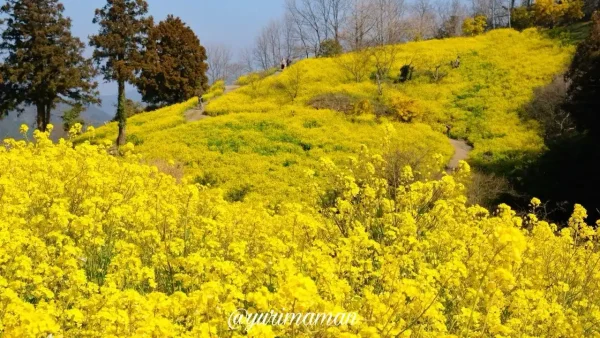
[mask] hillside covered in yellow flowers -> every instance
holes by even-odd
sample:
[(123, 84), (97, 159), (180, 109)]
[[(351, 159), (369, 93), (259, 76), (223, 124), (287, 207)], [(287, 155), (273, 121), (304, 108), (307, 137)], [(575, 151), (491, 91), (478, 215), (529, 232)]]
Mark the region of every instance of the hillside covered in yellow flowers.
[[(467, 202), (466, 191), (472, 185), (470, 165), (463, 161), (451, 174), (444, 169), (453, 152), (447, 136), (465, 139), (475, 147), (469, 160), (473, 167), (510, 169), (544, 148), (537, 122), (521, 119), (519, 110), (532, 99), (534, 89), (549, 83), (568, 66), (574, 48), (547, 38), (535, 29), (520, 32), (503, 28), (481, 36), (407, 43), (366, 55), (358, 53), (299, 61), (282, 72), (270, 75), (250, 74), (239, 80), (241, 88), (220, 96), (213, 90), (202, 120), (186, 122), (185, 112), (199, 105), (197, 99), (128, 118), (128, 144), (115, 153), (111, 145), (118, 131), (115, 123), (78, 135), (80, 126), (72, 127), (71, 138), (53, 144), (46, 133), (35, 130), (33, 140), (6, 140), (0, 150), (0, 172), (0, 330), (6, 337), (403, 337), (579, 337), (600, 335), (600, 246), (597, 227), (586, 224), (586, 210), (578, 204), (564, 230), (539, 218), (541, 201), (532, 198), (528, 214), (519, 215), (504, 203), (493, 211)], [(357, 325), (333, 327), (261, 326), (232, 330), (226, 321), (230, 313), (241, 308), (256, 311), (325, 312), (354, 311), (360, 316)], [(372, 78), (374, 62), (394, 54), (388, 75), (394, 79), (403, 65), (414, 66), (410, 80), (380, 83)], [(451, 64), (459, 57), (460, 67)]]
[[(185, 175), (232, 193), (243, 190), (275, 202), (302, 195), (298, 190), (306, 186), (305, 171), (314, 169), (319, 158), (326, 156), (342, 163), (363, 144), (381, 153), (384, 135), (389, 135), (391, 143), (387, 152), (404, 151), (412, 160), (406, 163), (414, 166), (421, 162), (443, 168), (453, 153), (445, 134), (449, 125), (451, 137), (464, 139), (475, 146), (470, 161), (478, 167), (491, 168), (504, 174), (544, 148), (541, 132), (535, 121), (522, 120), (520, 111), (532, 99), (534, 89), (546, 85), (567, 68), (574, 48), (544, 37), (535, 28), (521, 32), (504, 29), (475, 37), (415, 42), (394, 46), (394, 51), (381, 51), (382, 57), (390, 59), (389, 76), (396, 79), (401, 67), (409, 63), (414, 69), (412, 79), (403, 83), (384, 83), (381, 96), (374, 80), (370, 79), (377, 55), (352, 53), (333, 58), (306, 59), (295, 64), (284, 72), (271, 75), (250, 74), (239, 79), (242, 87), (226, 95), (218, 96), (223, 91), (216, 88), (207, 94), (206, 115), (217, 116), (186, 124), (182, 111), (193, 106), (195, 102), (133, 117), (129, 123), (130, 140), (146, 158), (171, 161), (184, 168)], [(116, 124), (97, 130), (92, 141), (116, 138)], [(453, 68), (450, 63), (459, 57), (461, 67)], [(436, 80), (433, 74), (437, 66), (440, 75)]]

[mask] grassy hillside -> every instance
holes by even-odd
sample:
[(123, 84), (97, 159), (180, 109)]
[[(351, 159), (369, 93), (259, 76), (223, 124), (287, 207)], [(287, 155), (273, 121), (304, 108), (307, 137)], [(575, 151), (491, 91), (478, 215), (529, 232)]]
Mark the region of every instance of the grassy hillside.
[[(75, 146), (70, 140), (52, 143), (48, 134), (34, 131), (34, 142), (6, 140), (0, 150), (0, 177), (0, 330), (6, 337), (344, 337), (591, 337), (600, 336), (600, 229), (588, 221), (586, 210), (577, 204), (564, 230), (539, 219), (545, 211), (540, 199), (532, 198), (527, 215), (520, 216), (504, 203), (493, 212), (467, 203), (466, 190), (472, 181), (470, 167), (465, 161), (451, 175), (442, 170), (452, 151), (443, 129), (446, 122), (454, 124), (453, 135), (467, 138), (476, 146), (472, 162), (488, 165), (516, 163), (526, 154), (538, 152), (542, 147), (535, 124), (518, 119), (518, 109), (531, 97), (532, 89), (547, 82), (563, 68), (572, 50), (530, 31), (518, 33), (504, 29), (481, 37), (416, 43), (399, 46), (405, 55), (415, 55), (416, 77), (404, 84), (385, 83), (381, 98), (371, 80), (351, 81), (338, 67), (340, 59), (303, 60), (281, 74), (271, 76), (210, 101), (208, 112), (216, 116), (187, 123), (183, 112), (198, 105), (197, 99), (130, 118), (128, 128), (130, 145), (121, 147), (121, 157), (111, 154), (117, 128), (114, 123), (82, 135)], [(310, 325), (276, 314), (285, 312), (310, 314), (354, 312), (358, 321), (352, 325)], [(459, 69), (444, 68), (446, 78), (432, 82), (424, 60), (441, 56), (444, 64), (459, 51), (463, 62)], [(257, 315), (273, 325), (229, 321), (239, 308)], [(294, 74), (303, 76), (302, 85), (289, 96)], [(310, 108), (316, 103), (333, 105), (342, 111)], [(245, 203), (230, 203), (246, 196)]]
[[(518, 113), (522, 106), (530, 100), (534, 88), (548, 83), (567, 66), (573, 51), (572, 46), (562, 46), (557, 41), (548, 39), (533, 29), (521, 33), (511, 30), (496, 30), (484, 35), (472, 38), (458, 38), (408, 43), (401, 46), (390, 76), (397, 77), (401, 66), (412, 62), (416, 72), (412, 80), (401, 84), (388, 84), (380, 101), (386, 102), (398, 95), (414, 100), (420, 115), (416, 121), (426, 123), (439, 132), (445, 132), (444, 124), (453, 124), (452, 135), (459, 138), (466, 138), (474, 145), (473, 164), (510, 168), (520, 161), (526, 153), (539, 151), (543, 145), (535, 123), (520, 120)], [(294, 73), (288, 71), (277, 77), (269, 77), (256, 86), (249, 86), (210, 102), (208, 112), (216, 115), (228, 113), (256, 112), (269, 113), (303, 106), (312, 98), (323, 93), (346, 93), (356, 97), (377, 100), (377, 89), (375, 83), (367, 78), (359, 83), (351, 81), (349, 73), (341, 66), (354, 55), (345, 55), (338, 58), (306, 60), (292, 67), (302, 67), (304, 84), (295, 103), (290, 106), (285, 92), (277, 89), (279, 83), (289, 82)], [(438, 82), (432, 80), (430, 75), (438, 64), (442, 65), (440, 71), (448, 74)], [(461, 67), (452, 70), (450, 64), (458, 55), (461, 59)]]
[[(298, 195), (306, 183), (305, 170), (316, 170), (318, 158), (326, 155), (340, 164), (357, 151), (362, 143), (380, 153), (384, 151), (382, 145), (386, 130), (393, 130), (391, 150), (402, 150), (416, 158), (431, 158), (438, 153), (442, 159), (428, 164), (441, 168), (453, 152), (444, 136), (445, 124), (452, 124), (452, 137), (464, 138), (474, 145), (471, 163), (506, 171), (516, 166), (526, 155), (538, 152), (544, 147), (535, 123), (521, 120), (518, 113), (520, 108), (530, 100), (535, 87), (542, 86), (563, 70), (570, 58), (572, 48), (546, 38), (533, 29), (521, 33), (511, 30), (497, 30), (480, 37), (416, 42), (398, 46), (398, 54), (389, 76), (396, 77), (401, 66), (411, 62), (415, 69), (412, 80), (397, 85), (390, 81), (384, 84), (383, 95), (378, 96), (376, 83), (368, 78), (374, 67), (368, 65), (364, 79), (356, 82), (344, 68), (357, 55), (349, 54), (336, 58), (308, 59), (293, 65), (282, 73), (255, 80), (232, 92), (211, 100), (205, 112), (216, 117), (190, 123), (185, 122), (182, 111), (193, 106), (195, 102), (133, 117), (129, 122), (128, 137), (147, 158), (169, 160), (183, 164), (188, 178), (223, 188), (228, 193), (247, 191), (275, 200)], [(397, 122), (393, 114), (366, 114), (356, 116), (326, 109), (315, 110), (310, 104), (318, 96), (340, 94), (356, 103), (369, 99), (374, 111), (386, 109), (395, 102), (406, 103), (416, 117), (409, 123)], [(113, 139), (116, 134), (116, 125), (96, 129), (96, 137)], [(446, 76), (435, 82), (431, 73), (437, 64), (441, 64), (440, 73)], [(459, 55), (462, 66), (453, 70), (449, 63)], [(298, 95), (289, 94), (292, 88)]]
[[(347, 162), (349, 157), (359, 151), (361, 144), (372, 146), (381, 152), (385, 134), (389, 133), (391, 149), (412, 149), (415, 156), (426, 157), (425, 162), (438, 169), (447, 161), (452, 151), (444, 136), (434, 132), (427, 125), (381, 124), (370, 121), (351, 123), (337, 112), (306, 109), (295, 111), (278, 111), (268, 115), (247, 113), (211, 118), (191, 123), (185, 123), (182, 113), (186, 107), (195, 105), (197, 101), (193, 100), (186, 104), (136, 116), (130, 119), (130, 139), (138, 143), (136, 149), (150, 159), (163, 159), (184, 164), (188, 178), (216, 187), (221, 187), (228, 193), (249, 188), (251, 195), (257, 194), (274, 202), (290, 197), (301, 197), (301, 189), (306, 187), (310, 178), (306, 174), (307, 170), (317, 170), (320, 157), (329, 157), (338, 162)], [(113, 138), (117, 130), (111, 125), (109, 134), (105, 128), (98, 128), (95, 133), (96, 139)], [(442, 160), (433, 159), (434, 154), (441, 154)]]

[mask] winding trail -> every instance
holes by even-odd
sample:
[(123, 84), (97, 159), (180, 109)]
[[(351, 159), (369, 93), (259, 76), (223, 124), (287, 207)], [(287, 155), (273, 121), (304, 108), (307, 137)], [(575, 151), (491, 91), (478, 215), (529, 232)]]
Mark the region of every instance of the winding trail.
[(450, 142), (453, 147), (455, 151), (453, 156), (447, 165), (447, 171), (449, 172), (455, 170), (458, 166), (460, 161), (468, 158), (469, 154), (474, 148), (468, 145), (466, 141), (460, 140), (450, 139)]
[[(184, 113), (187, 122), (191, 122), (196, 121), (207, 118), (211, 117), (209, 116), (204, 114), (205, 108), (205, 103), (200, 102), (197, 107), (189, 110)], [(222, 95), (224, 95), (230, 92), (239, 88), (241, 86), (233, 85), (228, 85), (230, 86), (226, 86), (224, 91)]]

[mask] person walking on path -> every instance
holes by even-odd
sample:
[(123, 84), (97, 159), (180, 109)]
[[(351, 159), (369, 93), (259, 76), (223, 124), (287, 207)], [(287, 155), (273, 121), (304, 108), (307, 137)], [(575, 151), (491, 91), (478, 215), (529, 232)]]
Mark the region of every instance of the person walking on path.
[(283, 71), (286, 67), (287, 66), (286, 59), (282, 59), (281, 64), (281, 70)]

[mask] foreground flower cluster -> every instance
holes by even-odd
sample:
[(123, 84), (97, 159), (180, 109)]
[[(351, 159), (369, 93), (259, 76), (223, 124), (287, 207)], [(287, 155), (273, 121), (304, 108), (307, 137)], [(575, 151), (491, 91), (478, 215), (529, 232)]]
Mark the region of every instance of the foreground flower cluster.
[[(321, 163), (329, 184), (314, 187), (315, 196), (322, 196), (314, 205), (282, 204), (273, 210), (247, 203), (224, 203), (219, 192), (184, 183), (142, 164), (136, 156), (111, 157), (103, 145), (82, 144), (74, 148), (67, 140), (53, 145), (44, 133), (35, 132), (35, 142), (7, 140), (0, 149), (0, 269), (0, 331), (6, 337), (168, 337), (382, 337), (519, 336), (574, 337), (600, 335), (600, 274), (597, 230), (585, 224), (586, 211), (577, 205), (567, 228), (558, 232), (555, 226), (539, 221), (533, 213), (521, 218), (503, 204), (493, 216), (479, 206), (465, 206), (464, 187), (470, 171), (465, 163), (455, 176), (442, 175), (440, 179), (417, 183), (410, 167), (403, 168), (399, 187), (392, 189), (381, 175), (386, 169), (382, 159), (364, 149), (345, 172), (326, 159)], [(254, 326), (250, 331), (228, 329), (227, 316), (240, 307), (251, 311), (328, 312), (359, 312), (359, 324), (349, 327)], [(540, 203), (533, 199), (532, 209)]]

